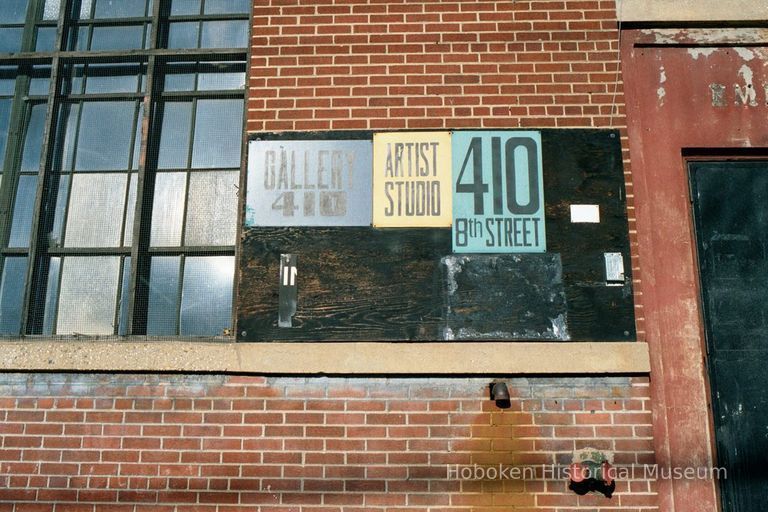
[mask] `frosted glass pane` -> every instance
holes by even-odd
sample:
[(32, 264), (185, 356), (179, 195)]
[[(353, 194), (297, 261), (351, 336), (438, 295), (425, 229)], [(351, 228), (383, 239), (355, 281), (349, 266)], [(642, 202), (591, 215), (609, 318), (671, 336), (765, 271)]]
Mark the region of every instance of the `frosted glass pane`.
[(197, 105), (192, 163), (192, 168), (240, 168), (241, 141), (242, 137), (243, 99), (214, 99), (212, 100), (198, 100)]
[(137, 187), (137, 174), (131, 174), (129, 185), (128, 200), (127, 200), (125, 225), (123, 237), (124, 239), (123, 246), (131, 246), (132, 244), (133, 227), (135, 211)]
[(59, 175), (58, 191), (54, 216), (54, 222), (49, 237), (49, 241), (53, 247), (61, 247), (65, 213), (68, 200), (69, 188), (69, 175)]
[(228, 172), (202, 172), (192, 173), (190, 177), (187, 223), (185, 234), (185, 246), (196, 246), (235, 245), (237, 218), (237, 184), (239, 173), (235, 171)]
[(47, 103), (33, 105), (31, 111), (25, 136), (21, 168), (22, 171), (39, 172), (44, 127), (47, 108)]
[(118, 305), (118, 335), (124, 335), (128, 334), (129, 312), (130, 288), (131, 266), (131, 257), (125, 257), (123, 261), (122, 278), (121, 282), (120, 297)]
[(37, 185), (37, 176), (22, 175), (20, 177), (14, 204), (12, 225), (8, 246), (11, 247), (29, 247), (35, 200)]
[(164, 256), (162, 257), (153, 257), (151, 261), (150, 274), (150, 283), (148, 307), (147, 330), (147, 335), (178, 335), (179, 302), (180, 256)]
[(237, 48), (246, 47), (248, 42), (248, 24), (247, 20), (228, 20), (226, 21), (211, 21), (202, 23), (202, 28), (200, 48)]
[(120, 240), (127, 182), (127, 174), (92, 174), (73, 174), (65, 237), (65, 247), (120, 247)]
[(175, 246), (180, 246), (183, 220), (184, 203), (186, 192), (186, 173), (158, 173), (156, 179), (152, 215), (151, 237), (150, 245), (154, 247)]
[(81, 0), (80, 19), (89, 19), (91, 16), (93, 0)]
[(54, 324), (56, 312), (56, 307), (58, 302), (59, 279), (61, 268), (61, 257), (52, 257), (49, 262), (48, 281), (46, 292), (45, 310), (44, 315), (43, 330), (43, 334), (48, 335), (52, 335), (54, 331)]
[(57, 334), (70, 334), (77, 333), (94, 335), (99, 334), (103, 335), (115, 333), (114, 327), (121, 257), (115, 256), (95, 256), (93, 257), (65, 257), (63, 263), (57, 322)]
[(58, 19), (60, 10), (61, 0), (45, 0), (43, 15), (42, 20), (54, 20)]
[(0, 335), (16, 335), (20, 334), (21, 326), (24, 291), (27, 269), (27, 257), (10, 257), (5, 259), (0, 284)]
[[(226, 66), (223, 71), (211, 71), (207, 72), (201, 71), (198, 80), (197, 89), (201, 91), (225, 91), (245, 88), (245, 71), (237, 71), (235, 66)], [(207, 66), (202, 69), (210, 69)]]
[(192, 106), (192, 102), (172, 102), (164, 104), (162, 127), (160, 142), (158, 162), (158, 168), (162, 169), (171, 168), (187, 168), (189, 146)]
[(180, 335), (222, 335), (224, 330), (231, 327), (232, 299), (232, 287), (234, 272), (234, 256), (208, 256), (204, 257), (186, 257), (185, 262), (182, 297)]
[(132, 151), (131, 142), (134, 125), (135, 103), (131, 101), (121, 102), (88, 102), (83, 104), (77, 148), (76, 165), (76, 170), (111, 170), (128, 169), (130, 155)]

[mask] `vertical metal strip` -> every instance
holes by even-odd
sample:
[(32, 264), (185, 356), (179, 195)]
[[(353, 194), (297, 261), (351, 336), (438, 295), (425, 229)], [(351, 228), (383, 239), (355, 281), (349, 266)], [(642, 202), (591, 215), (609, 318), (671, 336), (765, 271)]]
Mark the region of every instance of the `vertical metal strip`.
[[(151, 55), (147, 60), (146, 81), (139, 161), (131, 254), (131, 268), (127, 334), (146, 334), (146, 315), (139, 304), (139, 300), (146, 302), (148, 298), (149, 260), (148, 248), (149, 242), (149, 230), (151, 226), (151, 199), (145, 201), (154, 191), (154, 178), (147, 175), (147, 168), (152, 167), (154, 158), (149, 154), (150, 134), (154, 121), (154, 106), (158, 87), (155, 79), (158, 62), (155, 56)], [(152, 24), (150, 39), (150, 51), (158, 48), (161, 20), (161, 5), (163, 0), (153, 1)], [(138, 318), (137, 313), (142, 313), (142, 317)]]
[[(57, 54), (51, 61), (51, 72), (46, 115), (41, 152), (41, 161), (38, 177), (38, 184), (34, 206), (34, 213), (30, 241), (28, 267), (22, 314), (21, 334), (33, 334), (41, 331), (45, 306), (44, 296), (47, 271), (41, 257), (47, 252), (47, 245), (45, 229), (46, 219), (42, 208), (45, 198), (48, 179), (48, 171), (52, 167), (55, 131), (55, 114), (58, 108), (59, 100), (58, 92), (61, 61)], [(63, 40), (66, 36), (64, 28), (64, 23), (72, 0), (65, 0), (61, 2), (57, 26), (55, 50), (63, 48)]]

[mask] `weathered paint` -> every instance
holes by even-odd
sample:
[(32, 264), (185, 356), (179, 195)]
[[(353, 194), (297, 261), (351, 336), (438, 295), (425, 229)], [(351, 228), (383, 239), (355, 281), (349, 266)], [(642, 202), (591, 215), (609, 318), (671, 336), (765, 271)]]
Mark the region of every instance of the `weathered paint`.
[[(680, 461), (710, 464), (713, 458), (700, 306), (687, 177), (681, 154), (687, 149), (768, 147), (768, 126), (765, 122), (767, 108), (760, 92), (753, 102), (749, 86), (754, 90), (768, 79), (766, 45), (737, 49), (724, 44), (768, 42), (768, 31), (759, 29), (709, 30), (631, 30), (624, 33), (622, 50), (637, 220), (638, 247), (643, 279), (643, 304), (652, 359), (655, 430), (658, 461), (674, 464)], [(690, 512), (718, 509), (715, 485), (712, 481), (661, 481), (660, 486), (661, 510), (675, 512)], [(664, 101), (658, 99), (659, 69), (665, 70)]]

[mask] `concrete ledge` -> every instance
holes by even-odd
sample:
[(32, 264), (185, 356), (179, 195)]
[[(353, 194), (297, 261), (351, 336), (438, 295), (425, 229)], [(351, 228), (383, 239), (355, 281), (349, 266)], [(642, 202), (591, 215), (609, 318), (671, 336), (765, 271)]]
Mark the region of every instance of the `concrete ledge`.
[(768, 17), (768, 2), (756, 0), (617, 0), (617, 13), (620, 21), (648, 22), (693, 21), (765, 21)]
[(639, 342), (595, 343), (416, 343), (226, 343), (163, 341), (25, 341), (0, 343), (0, 371), (77, 371), (110, 372), (196, 372), (294, 375), (303, 374), (377, 374), (384, 375), (429, 374), (634, 374), (651, 372), (647, 344)]

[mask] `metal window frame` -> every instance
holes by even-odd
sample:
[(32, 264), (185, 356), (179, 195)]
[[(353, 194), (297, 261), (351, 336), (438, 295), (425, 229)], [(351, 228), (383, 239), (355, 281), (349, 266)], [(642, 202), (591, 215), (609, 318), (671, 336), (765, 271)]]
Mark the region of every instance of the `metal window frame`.
[[(183, 237), (186, 230), (189, 183), (192, 172), (237, 170), (242, 173), (238, 182), (242, 183), (243, 158), (247, 150), (243, 134), (239, 166), (235, 168), (191, 169), (191, 157), (194, 145), (194, 115), (198, 99), (219, 98), (242, 98), (244, 102), (243, 117), (243, 133), (246, 125), (247, 109), (245, 90), (163, 92), (161, 78), (165, 63), (238, 62), (247, 67), (250, 48), (191, 48), (171, 49), (163, 48), (171, 21), (205, 21), (250, 20), (251, 13), (203, 14), (204, 1), (199, 15), (170, 16), (170, 0), (154, 0), (149, 16), (134, 18), (92, 18), (80, 20), (68, 15), (80, 0), (62, 0), (57, 20), (42, 20), (44, 0), (32, 0), (25, 20), (21, 52), (0, 54), (0, 66), (17, 66), (17, 79), (5, 160), (5, 172), (0, 193), (0, 276), (5, 256), (27, 256), (28, 262), (22, 311), (21, 336), (43, 336), (50, 257), (61, 258), (62, 263), (67, 256), (113, 255), (121, 259), (117, 303), (121, 301), (126, 257), (130, 257), (127, 335), (146, 336), (146, 300), (148, 296), (149, 262), (154, 255), (182, 255), (179, 286), (183, 287), (183, 264), (186, 256), (231, 255), (238, 259), (238, 245), (195, 247), (185, 246)], [(140, 115), (139, 167), (115, 172), (127, 174), (126, 201), (123, 214), (120, 247), (86, 248), (49, 247), (46, 237), (53, 223), (55, 204), (48, 204), (48, 214), (45, 209), (47, 199), (58, 192), (52, 190), (58, 171), (53, 171), (57, 140), (64, 130), (58, 121), (62, 105), (112, 99), (137, 101), (136, 115)], [(186, 169), (178, 169), (186, 173), (187, 188), (185, 198), (181, 245), (177, 247), (149, 247), (152, 203), (160, 128), (156, 122), (158, 112), (166, 101), (180, 99), (193, 102), (193, 117), (190, 128), (190, 146)], [(21, 173), (20, 168), (24, 138), (24, 118), (31, 104), (43, 102), (47, 104), (29, 248), (7, 248), (11, 225), (14, 196)], [(74, 64), (135, 63), (144, 65), (144, 92), (105, 94), (62, 94), (68, 67)], [(150, 28), (148, 48), (99, 51), (76, 51), (68, 49), (69, 34), (86, 25), (90, 34), (95, 26), (117, 26), (140, 24)], [(50, 66), (50, 83), (47, 96), (25, 97), (33, 66)], [(137, 175), (132, 244), (125, 246), (125, 220), (128, 214), (131, 175)], [(56, 26), (54, 51), (35, 52), (37, 29)], [(120, 306), (115, 311), (115, 335), (119, 335)], [(233, 307), (238, 284), (233, 281)], [(129, 167), (133, 167), (134, 150), (132, 145)], [(198, 81), (199, 69), (195, 69), (195, 87)], [(74, 172), (68, 172), (70, 189)], [(130, 137), (135, 144), (138, 130)], [(57, 276), (61, 282), (63, 263)], [(240, 196), (237, 201), (240, 212), (242, 201)], [(241, 228), (238, 224), (236, 238), (240, 236)], [(53, 321), (54, 330), (57, 322), (55, 311)], [(236, 315), (232, 307), (232, 325)], [(29, 71), (21, 80), (23, 70)]]

